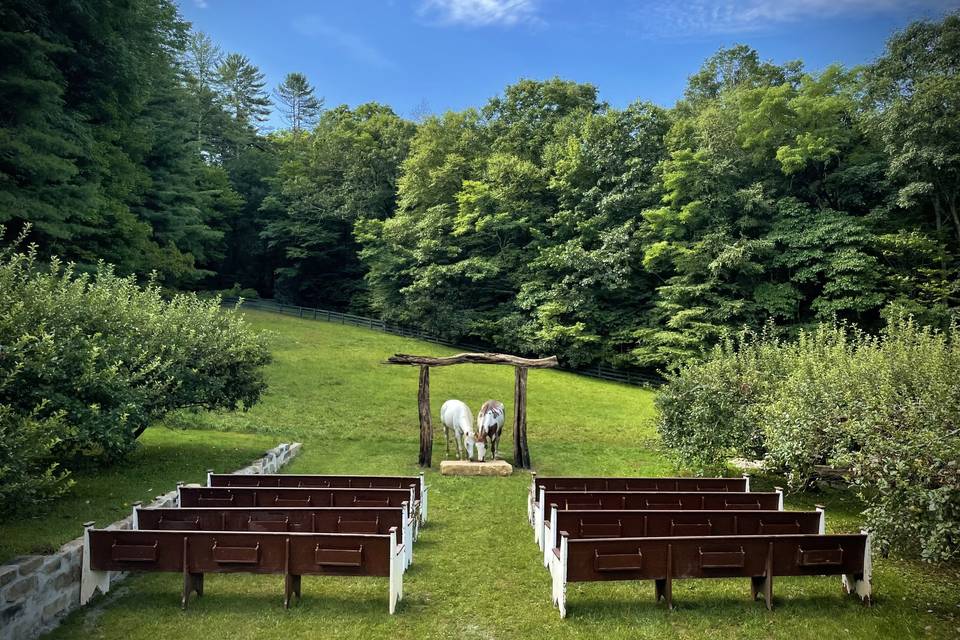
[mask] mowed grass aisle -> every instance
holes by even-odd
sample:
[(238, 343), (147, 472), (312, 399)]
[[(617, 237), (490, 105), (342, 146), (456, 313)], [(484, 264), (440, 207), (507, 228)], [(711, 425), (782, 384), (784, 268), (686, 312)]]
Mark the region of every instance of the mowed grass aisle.
[[(415, 561), (405, 577), (405, 597), (395, 617), (386, 615), (386, 579), (303, 578), (303, 602), (287, 611), (282, 608), (282, 576), (208, 575), (204, 596), (183, 613), (179, 608), (180, 575), (147, 575), (132, 578), (91, 607), (74, 614), (52, 637), (128, 640), (170, 638), (208, 640), (254, 638), (750, 638), (872, 638), (955, 637), (960, 635), (960, 581), (955, 568), (936, 569), (911, 562), (878, 559), (874, 582), (878, 600), (871, 609), (842, 594), (838, 578), (777, 579), (774, 612), (748, 599), (748, 581), (680, 581), (674, 588), (677, 608), (671, 612), (653, 602), (652, 583), (570, 585), (569, 618), (562, 621), (550, 604), (550, 583), (526, 521), (525, 499), (530, 475), (518, 472), (511, 478), (447, 478), (431, 471), (431, 520), (415, 548)], [(267, 435), (275, 442), (299, 440), (305, 443), (303, 455), (286, 470), (301, 473), (417, 474), (416, 368), (382, 366), (379, 362), (394, 352), (445, 354), (451, 350), (365, 330), (248, 311), (254, 325), (274, 332), (269, 396), (250, 413), (177, 417), (168, 427), (197, 429), (215, 443), (219, 430)], [(659, 446), (653, 423), (653, 395), (650, 391), (549, 371), (529, 372), (529, 438), (534, 467), (542, 474), (666, 475), (677, 472)], [(513, 369), (508, 367), (461, 366), (431, 370), (434, 419), (443, 400), (457, 396), (476, 410), (485, 398), (499, 398), (512, 410)], [(856, 531), (858, 505), (844, 493), (788, 497), (787, 508), (826, 502), (830, 530)], [(438, 467), (444, 451), (442, 431), (437, 429), (433, 463)], [(508, 436), (501, 448), (509, 459), (513, 444)]]

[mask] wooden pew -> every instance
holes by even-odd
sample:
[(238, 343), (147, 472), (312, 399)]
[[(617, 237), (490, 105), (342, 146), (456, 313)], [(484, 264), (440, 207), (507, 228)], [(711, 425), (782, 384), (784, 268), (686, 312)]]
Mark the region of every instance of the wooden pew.
[(561, 617), (566, 617), (566, 585), (571, 582), (625, 580), (654, 580), (657, 601), (663, 598), (672, 609), (672, 584), (675, 579), (744, 577), (751, 579), (751, 593), (754, 598), (762, 592), (768, 609), (772, 609), (772, 581), (777, 576), (840, 575), (847, 593), (854, 592), (868, 602), (871, 595), (871, 572), (870, 540), (868, 534), (801, 534), (657, 538), (571, 539), (566, 531), (560, 531), (560, 546), (552, 552), (553, 602), (559, 609)]
[(698, 492), (687, 491), (679, 492), (634, 492), (612, 491), (607, 492), (557, 491), (547, 491), (541, 488), (537, 519), (540, 528), (535, 537), (541, 552), (544, 548), (544, 537), (550, 527), (549, 512), (541, 506), (556, 504), (560, 510), (654, 510), (664, 511), (685, 510), (711, 510), (715, 511), (738, 510), (783, 510), (783, 491), (778, 487), (775, 492), (718, 492), (714, 491)]
[(825, 533), (825, 508), (818, 504), (816, 511), (703, 511), (603, 511), (559, 510), (555, 503), (551, 508), (550, 526), (544, 530), (546, 536), (543, 553), (543, 565), (548, 568), (551, 554), (559, 544), (558, 531), (567, 531), (571, 539), (592, 538), (704, 536), (733, 535), (814, 534)]
[(239, 531), (262, 531), (308, 533), (348, 533), (387, 534), (390, 528), (397, 528), (399, 544), (404, 545), (405, 557), (405, 567), (413, 563), (413, 549), (412, 538), (413, 522), (408, 513), (408, 506), (405, 502), (401, 507), (361, 508), (352, 507), (280, 508), (238, 507), (144, 508), (135, 503), (132, 516), (132, 528), (150, 530)]
[(292, 487), (297, 488), (310, 487), (333, 488), (386, 488), (405, 489), (413, 485), (415, 492), (412, 514), (422, 522), (426, 522), (428, 511), (428, 489), (423, 472), (416, 476), (384, 476), (309, 474), (216, 474), (209, 470), (207, 476), (207, 487)]
[(311, 488), (219, 487), (191, 487), (182, 485), (178, 487), (180, 507), (264, 507), (268, 508), (287, 507), (401, 507), (404, 502), (413, 503), (414, 488), (403, 489), (335, 488)]
[(207, 573), (235, 573), (282, 574), (285, 578), (284, 606), (289, 607), (292, 595), (300, 599), (302, 575), (373, 576), (389, 578), (389, 611), (392, 615), (403, 594), (403, 548), (397, 541), (397, 529), (392, 527), (387, 535), (360, 534), (197, 531), (97, 530), (87, 522), (84, 543), (81, 589), (81, 604), (85, 604), (98, 589), (105, 594), (109, 589), (111, 571), (179, 572), (183, 574), (182, 608), (186, 608), (190, 594), (196, 591), (198, 598), (203, 592), (203, 576)]
[(531, 525), (536, 527), (534, 512), (538, 504), (538, 499), (541, 489), (552, 491), (711, 491), (743, 492), (750, 491), (750, 480), (747, 474), (739, 478), (705, 477), (706, 478), (689, 477), (540, 477), (533, 471), (528, 499), (528, 519)]

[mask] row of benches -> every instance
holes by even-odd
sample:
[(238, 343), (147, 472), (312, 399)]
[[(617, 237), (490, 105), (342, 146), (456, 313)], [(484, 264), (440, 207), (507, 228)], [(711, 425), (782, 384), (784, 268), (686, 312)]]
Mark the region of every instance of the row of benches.
[(302, 575), (372, 576), (389, 578), (389, 610), (392, 615), (403, 594), (403, 574), (413, 561), (413, 545), (428, 514), (428, 490), (424, 477), (350, 476), (225, 475), (209, 473), (207, 487), (178, 486), (178, 508), (146, 508), (134, 505), (131, 529), (95, 529), (92, 523), (86, 523), (80, 602), (85, 603), (98, 591), (109, 591), (110, 573), (129, 570), (183, 573), (182, 607), (186, 608), (191, 593), (202, 594), (205, 573), (236, 573), (283, 574), (285, 579), (284, 607), (288, 607), (292, 597), (300, 598)]
[(866, 531), (859, 534), (825, 534), (825, 510), (820, 506), (813, 512), (783, 510), (783, 492), (749, 492), (749, 478), (539, 478), (534, 474), (528, 499), (528, 516), (552, 579), (552, 600), (563, 618), (566, 614), (566, 587), (571, 582), (625, 580), (654, 580), (656, 600), (664, 599), (672, 609), (672, 586), (674, 579), (746, 577), (751, 579), (751, 595), (754, 599), (762, 593), (767, 607), (772, 609), (772, 581), (776, 576), (841, 575), (844, 588), (870, 602), (872, 573), (869, 536)]

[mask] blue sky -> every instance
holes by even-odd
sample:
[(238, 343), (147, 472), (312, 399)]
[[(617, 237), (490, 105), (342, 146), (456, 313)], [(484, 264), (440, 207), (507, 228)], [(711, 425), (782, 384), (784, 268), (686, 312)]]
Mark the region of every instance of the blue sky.
[(597, 85), (602, 99), (621, 107), (639, 98), (670, 106), (682, 93), (687, 77), (698, 69), (704, 59), (723, 46), (746, 42), (775, 63), (800, 58), (813, 70), (835, 62), (851, 65), (867, 62), (881, 53), (887, 36), (917, 18), (937, 18), (960, 4), (958, 0), (315, 0), (178, 0), (183, 15), (198, 29), (206, 32), (226, 50), (245, 54), (264, 71), (272, 87), (289, 71), (305, 72), (329, 106), (377, 101), (391, 105), (399, 115), (410, 116), (425, 109), (434, 113), (480, 105), (517, 79), (560, 77)]

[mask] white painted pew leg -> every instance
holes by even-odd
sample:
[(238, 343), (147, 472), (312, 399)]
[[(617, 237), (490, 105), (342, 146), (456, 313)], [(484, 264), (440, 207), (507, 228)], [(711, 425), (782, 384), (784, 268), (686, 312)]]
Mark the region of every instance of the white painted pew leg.
[(815, 505), (816, 510), (820, 515), (819, 523), (818, 528), (818, 532), (821, 536), (825, 534), (825, 507), (822, 505)]
[(553, 555), (553, 550), (557, 545), (558, 534), (557, 519), (558, 506), (554, 504), (550, 508), (551, 518), (549, 529), (544, 523), (544, 531), (546, 534), (546, 541), (544, 545), (543, 560), (544, 567), (549, 567), (550, 559)]
[(402, 509), (403, 538), (404, 550), (404, 571), (413, 563), (413, 546), (412, 542), (413, 520), (414, 518), (410, 512), (408, 503), (402, 502)]
[(392, 616), (395, 612), (397, 603), (402, 599), (403, 581), (403, 564), (404, 560), (402, 554), (406, 555), (402, 548), (398, 552), (397, 545), (397, 537), (396, 528), (392, 527), (390, 531), (390, 563), (389, 586), (389, 612)]
[(847, 594), (854, 593), (859, 596), (861, 600), (869, 604), (871, 602), (872, 590), (872, 565), (871, 536), (868, 530), (861, 530), (861, 533), (867, 535), (864, 551), (864, 569), (862, 577), (859, 580), (855, 574), (847, 574), (842, 576), (842, 584)]
[(85, 605), (95, 594), (98, 590), (104, 594), (108, 593), (110, 589), (110, 571), (96, 571), (91, 569), (90, 532), (94, 526), (94, 522), (88, 522), (84, 524), (84, 542), (82, 556), (82, 564), (80, 598), (80, 604)]
[(541, 487), (539, 499), (539, 504), (536, 508), (537, 512), (537, 519), (536, 540), (541, 550), (542, 550), (544, 541), (543, 539), (544, 517), (546, 507), (545, 502), (545, 489)]
[(536, 472), (531, 472), (531, 485), (528, 491), (527, 509), (528, 515), (528, 522), (530, 526), (534, 526), (533, 506), (536, 487)]
[(783, 512), (784, 508), (784, 489), (781, 487), (773, 487), (778, 495), (778, 510)]
[(428, 488), (425, 482), (425, 475), (423, 471), (420, 474), (421, 500), (421, 517), (423, 522), (426, 523), (428, 519)]
[(567, 536), (561, 536), (560, 541), (560, 555), (559, 562), (555, 571), (557, 583), (556, 590), (556, 603), (559, 610), (561, 618), (566, 618), (566, 606), (567, 566), (569, 552)]

